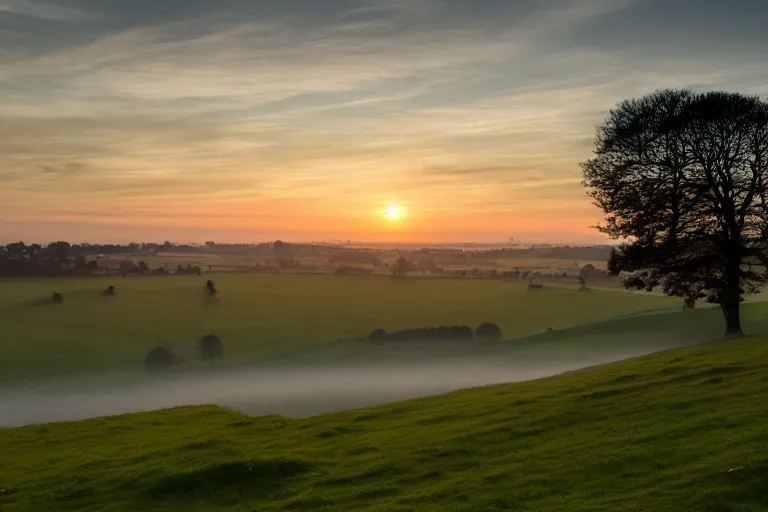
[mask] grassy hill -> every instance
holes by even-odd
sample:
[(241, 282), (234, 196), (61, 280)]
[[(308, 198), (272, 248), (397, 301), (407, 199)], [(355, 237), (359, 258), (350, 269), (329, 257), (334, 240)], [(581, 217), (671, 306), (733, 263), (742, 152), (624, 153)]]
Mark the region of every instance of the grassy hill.
[(768, 510), (768, 373), (768, 338), (751, 338), (711, 343), (527, 383), (468, 390), (442, 396), (298, 420), (275, 417), (251, 418), (216, 407), (182, 408), (142, 414), (0, 431), (0, 509), (5, 512), (82, 510), (91, 511), (274, 511), (278, 510), (463, 511), (534, 510), (747, 512)]
[[(223, 364), (248, 364), (276, 357), (286, 357), (342, 339), (365, 336), (378, 326), (390, 330), (442, 324), (466, 324), (475, 327), (488, 320), (500, 324), (507, 340), (543, 332), (552, 325), (556, 330), (640, 311), (679, 306), (679, 300), (664, 297), (604, 291), (580, 292), (573, 289), (551, 287), (528, 293), (525, 283), (490, 280), (394, 280), (386, 277), (257, 275), (214, 275), (220, 295), (217, 301), (207, 301), (202, 287), (207, 277), (152, 277), (106, 280), (102, 278), (8, 279), (0, 281), (0, 324), (9, 335), (0, 348), (0, 384), (68, 375), (130, 370), (139, 371), (145, 354), (155, 346), (194, 341), (210, 331), (224, 339), (226, 358)], [(64, 294), (64, 304), (51, 304), (49, 299), (53, 289)], [(117, 286), (116, 297), (102, 297), (101, 293), (110, 283)]]

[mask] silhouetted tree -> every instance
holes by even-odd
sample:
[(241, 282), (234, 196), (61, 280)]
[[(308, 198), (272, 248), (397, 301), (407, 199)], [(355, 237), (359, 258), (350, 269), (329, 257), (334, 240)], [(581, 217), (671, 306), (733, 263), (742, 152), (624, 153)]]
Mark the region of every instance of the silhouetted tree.
[(618, 256), (612, 270), (645, 271), (624, 280), (626, 284), (646, 289), (664, 284), (665, 276), (674, 275), (664, 288), (665, 292), (690, 300), (690, 295), (703, 293), (720, 303), (725, 318), (727, 335), (741, 335), (739, 306), (745, 294), (755, 293), (768, 279), (768, 104), (755, 97), (719, 92), (697, 94), (684, 90), (666, 90), (619, 104), (597, 130), (595, 158), (583, 163), (585, 187), (605, 213), (605, 223), (598, 228), (612, 237), (632, 240)]
[(580, 289), (584, 290), (587, 289), (588, 278), (589, 279), (597, 273), (596, 268), (591, 264), (587, 264), (581, 269), (579, 274), (577, 278), (580, 284)]
[(88, 268), (88, 264), (84, 255), (80, 254), (76, 256), (75, 263), (75, 267), (79, 270), (87, 270)]
[(121, 260), (119, 264), (119, 269), (121, 274), (124, 276), (132, 272), (134, 265), (132, 261), (130, 260)]
[(151, 371), (156, 371), (166, 369), (170, 367), (174, 364), (174, 357), (170, 351), (162, 347), (156, 347), (151, 350), (144, 359), (144, 363), (147, 369)]
[(219, 338), (213, 334), (209, 334), (202, 337), (199, 342), (199, 351), (201, 360), (213, 363), (217, 359), (221, 359), (223, 356), (223, 345)]
[(393, 275), (397, 277), (404, 277), (409, 272), (415, 270), (415, 266), (411, 262), (405, 258), (401, 256), (395, 262), (392, 267)]
[(479, 341), (500, 341), (502, 338), (502, 332), (500, 328), (497, 324), (493, 323), (483, 323), (476, 329), (475, 334), (475, 339)]
[(71, 244), (65, 241), (57, 241), (47, 246), (44, 250), (51, 254), (55, 260), (62, 264), (66, 262), (70, 252)]
[(612, 247), (607, 265), (607, 270), (610, 275), (618, 276), (621, 271), (621, 263), (619, 260), (619, 253), (616, 247)]
[(149, 267), (145, 261), (141, 260), (138, 263), (138, 269), (139, 273), (143, 274), (149, 271)]
[(381, 342), (387, 340), (387, 332), (383, 329), (374, 329), (370, 334), (368, 339), (372, 342)]

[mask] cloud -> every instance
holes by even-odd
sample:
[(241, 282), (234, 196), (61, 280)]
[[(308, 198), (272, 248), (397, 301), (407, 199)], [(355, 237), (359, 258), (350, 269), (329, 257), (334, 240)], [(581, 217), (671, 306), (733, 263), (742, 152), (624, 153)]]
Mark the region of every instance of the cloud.
[(37, 0), (0, 0), (0, 14), (7, 13), (50, 21), (81, 21), (94, 19), (94, 15), (78, 9), (52, 4)]
[[(590, 155), (594, 127), (617, 101), (662, 87), (691, 86), (765, 92), (767, 73), (748, 56), (735, 58), (710, 41), (710, 51), (637, 54), (615, 38), (598, 45), (584, 33), (606, 18), (618, 27), (656, 0), (496, 1), (476, 5), (456, 0), (325, 2), (293, 2), (268, 4), (231, 1), (191, 15), (183, 8), (159, 20), (148, 2), (136, 2), (129, 16), (114, 9), (120, 2), (96, 2), (103, 21), (72, 29), (65, 23), (53, 24), (44, 36), (21, 24), (12, 44), (0, 51), (0, 215), (7, 220), (23, 206), (42, 217), (60, 215), (83, 219), (87, 212), (109, 211), (146, 224), (156, 214), (170, 225), (205, 212), (212, 219), (264, 223), (263, 229), (280, 229), (303, 218), (347, 223), (350, 229), (378, 205), (396, 198), (436, 224), (460, 210), (480, 226), (495, 214), (505, 223), (526, 210), (549, 220), (557, 211), (575, 220), (595, 213), (582, 191), (577, 163)], [(70, 7), (13, 0), (17, 12), (31, 6)], [(59, 205), (66, 194), (68, 209)]]

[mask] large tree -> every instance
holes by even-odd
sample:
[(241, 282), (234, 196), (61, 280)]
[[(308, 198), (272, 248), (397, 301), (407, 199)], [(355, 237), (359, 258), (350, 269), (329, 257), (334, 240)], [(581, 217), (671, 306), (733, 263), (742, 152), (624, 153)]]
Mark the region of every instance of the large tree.
[(627, 241), (615, 259), (613, 267), (634, 273), (624, 280), (626, 286), (645, 289), (661, 286), (665, 293), (685, 298), (688, 303), (704, 297), (721, 305), (728, 335), (741, 334), (739, 306), (745, 294), (753, 293), (768, 281), (766, 250), (768, 245), (768, 104), (757, 97), (723, 92), (696, 94), (687, 90), (665, 90), (619, 104), (597, 130), (595, 157), (582, 164), (585, 185), (598, 206), (605, 212), (605, 222), (597, 228), (612, 237)]

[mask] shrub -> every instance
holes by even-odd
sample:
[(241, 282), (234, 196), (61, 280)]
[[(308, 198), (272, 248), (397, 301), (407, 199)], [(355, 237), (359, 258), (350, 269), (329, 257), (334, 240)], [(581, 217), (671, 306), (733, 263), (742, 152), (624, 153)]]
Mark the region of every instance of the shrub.
[(475, 333), (475, 338), (479, 341), (502, 341), (502, 332), (498, 325), (494, 323), (484, 323), (478, 327)]
[(370, 334), (368, 339), (372, 342), (379, 342), (386, 341), (388, 337), (387, 332), (383, 329), (374, 329)]
[(200, 356), (201, 360), (213, 363), (215, 359), (221, 359), (223, 356), (223, 346), (219, 338), (213, 334), (207, 334), (200, 339), (199, 346)]
[(162, 347), (156, 347), (149, 352), (145, 358), (144, 363), (148, 370), (153, 371), (162, 370), (170, 367), (175, 363), (174, 358), (170, 351)]
[(464, 325), (460, 326), (455, 326), (451, 328), (451, 338), (464, 341), (474, 341), (474, 334), (472, 329), (469, 326)]
[(215, 284), (212, 280), (208, 280), (206, 283), (206, 290), (208, 295), (211, 296), (215, 296), (217, 293), (217, 289), (215, 288)]
[(104, 290), (103, 295), (106, 296), (112, 296), (116, 294), (114, 285), (110, 285)]
[(57, 303), (63, 303), (63, 301), (64, 299), (62, 294), (58, 292), (53, 292), (52, 297), (52, 302)]

